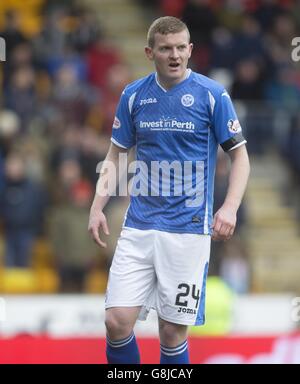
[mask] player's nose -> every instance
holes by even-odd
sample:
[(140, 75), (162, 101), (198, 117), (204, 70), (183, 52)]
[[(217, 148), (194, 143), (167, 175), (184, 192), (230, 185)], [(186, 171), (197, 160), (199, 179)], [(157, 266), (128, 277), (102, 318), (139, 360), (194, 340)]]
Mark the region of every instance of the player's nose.
[(179, 58), (179, 53), (176, 47), (174, 47), (171, 51), (171, 57), (172, 59), (176, 59)]

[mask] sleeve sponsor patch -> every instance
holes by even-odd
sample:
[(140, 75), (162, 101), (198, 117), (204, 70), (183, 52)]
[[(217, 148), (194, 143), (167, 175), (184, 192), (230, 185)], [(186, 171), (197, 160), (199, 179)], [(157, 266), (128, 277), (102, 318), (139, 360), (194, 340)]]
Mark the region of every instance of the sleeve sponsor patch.
[(113, 123), (113, 128), (115, 129), (119, 129), (121, 127), (121, 123), (117, 116), (116, 115)]

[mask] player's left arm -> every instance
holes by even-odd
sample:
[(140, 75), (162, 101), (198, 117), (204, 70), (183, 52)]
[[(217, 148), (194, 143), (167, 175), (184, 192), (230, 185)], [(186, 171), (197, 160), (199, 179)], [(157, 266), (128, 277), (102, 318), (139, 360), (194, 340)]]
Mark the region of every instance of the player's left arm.
[(212, 226), (213, 231), (212, 235), (212, 239), (218, 241), (222, 241), (230, 239), (234, 232), (236, 224), (237, 212), (245, 192), (250, 172), (250, 165), (246, 147), (244, 144), (234, 149), (228, 151), (231, 161), (231, 168), (229, 178), (229, 184), (226, 196), (223, 204), (219, 210), (215, 213)]

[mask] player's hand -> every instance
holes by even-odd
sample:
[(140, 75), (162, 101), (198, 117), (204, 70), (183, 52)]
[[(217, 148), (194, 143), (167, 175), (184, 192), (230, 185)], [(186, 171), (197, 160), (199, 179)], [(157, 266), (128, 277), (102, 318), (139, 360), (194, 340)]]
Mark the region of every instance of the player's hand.
[(229, 240), (232, 236), (234, 232), (236, 224), (236, 213), (235, 211), (224, 206), (223, 206), (215, 213), (212, 226), (213, 231), (212, 236), (212, 240), (217, 241), (224, 241)]
[(107, 244), (100, 239), (99, 232), (99, 231), (101, 227), (104, 233), (104, 234), (109, 235), (109, 229), (108, 227), (106, 218), (103, 212), (96, 209), (92, 207), (90, 213), (88, 228), (89, 233), (90, 233), (93, 240), (101, 247), (107, 248)]

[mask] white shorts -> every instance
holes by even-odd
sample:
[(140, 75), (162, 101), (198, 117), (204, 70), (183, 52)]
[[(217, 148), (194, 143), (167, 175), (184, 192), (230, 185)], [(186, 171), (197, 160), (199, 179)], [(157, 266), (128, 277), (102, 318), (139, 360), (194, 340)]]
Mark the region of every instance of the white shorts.
[(105, 308), (118, 307), (131, 307), (142, 306), (139, 319), (145, 320), (151, 307), (156, 309), (159, 317), (164, 320), (174, 323), (188, 325), (202, 325), (205, 321), (205, 291), (209, 260), (211, 237), (207, 235), (170, 233), (154, 230), (142, 230), (126, 227), (122, 231), (119, 239), (110, 270), (106, 296)]

